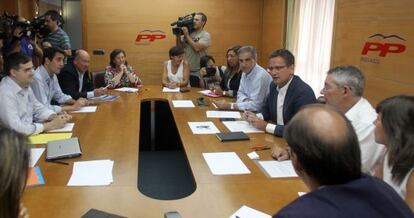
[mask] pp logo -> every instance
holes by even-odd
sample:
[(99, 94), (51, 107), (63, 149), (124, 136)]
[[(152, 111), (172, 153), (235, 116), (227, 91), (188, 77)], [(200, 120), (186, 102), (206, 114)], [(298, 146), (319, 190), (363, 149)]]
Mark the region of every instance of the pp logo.
[[(381, 57), (385, 57), (389, 53), (401, 53), (405, 51), (407, 47), (403, 44), (395, 43), (388, 43), (370, 42), (366, 42), (364, 46), (362, 51), (362, 55), (367, 55), (369, 51), (370, 52), (379, 52), (378, 56)], [(395, 38), (402, 41), (406, 41), (405, 39), (397, 35), (387, 35), (379, 34), (380, 33), (369, 36), (368, 38), (381, 37), (384, 39), (393, 38)]]
[(160, 30), (142, 30), (144, 31), (140, 31), (136, 38), (135, 42), (140, 43), (144, 42), (146, 43), (153, 42), (156, 40), (161, 40), (166, 38), (166, 36), (164, 32)]

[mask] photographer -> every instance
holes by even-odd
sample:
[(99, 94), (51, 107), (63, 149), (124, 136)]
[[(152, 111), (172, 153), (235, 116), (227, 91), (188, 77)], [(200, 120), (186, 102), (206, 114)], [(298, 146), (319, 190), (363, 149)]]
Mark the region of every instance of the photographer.
[(183, 37), (176, 35), (177, 46), (183, 46), (185, 49), (185, 53), (186, 59), (190, 66), (190, 85), (193, 87), (199, 87), (200, 83), (199, 78), (199, 73), (200, 67), (199, 65), (200, 61), (200, 57), (207, 55), (207, 50), (211, 43), (211, 39), (209, 33), (203, 29), (207, 21), (207, 16), (203, 13), (197, 12), (193, 18), (193, 30), (190, 34), (188, 27), (180, 27), (183, 33)]
[(219, 85), (221, 81), (224, 72), (226, 68), (225, 66), (216, 66), (214, 58), (210, 55), (207, 55), (200, 58), (200, 73), (199, 71), (200, 79), (200, 87), (204, 88), (213, 89), (215, 85)]
[(53, 10), (50, 10), (45, 13), (45, 24), (47, 27), (51, 32), (47, 35), (42, 44), (43, 47), (52, 47), (50, 46), (56, 47), (64, 51), (65, 51), (66, 56), (71, 56), (72, 54), (70, 41), (69, 37), (65, 31), (59, 26), (61, 23), (61, 17), (57, 11)]

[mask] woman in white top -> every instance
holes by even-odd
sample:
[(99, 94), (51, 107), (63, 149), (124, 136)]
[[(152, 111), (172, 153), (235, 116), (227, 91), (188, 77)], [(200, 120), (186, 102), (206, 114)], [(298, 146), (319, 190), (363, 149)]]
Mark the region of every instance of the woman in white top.
[(187, 61), (183, 59), (184, 57), (184, 49), (179, 46), (174, 46), (169, 50), (169, 54), (170, 60), (164, 62), (164, 67), (162, 79), (162, 85), (169, 88), (186, 87), (189, 85), (189, 66)]
[(384, 144), (388, 149), (381, 169), (378, 170), (376, 174), (391, 186), (406, 202), (410, 206), (413, 211), (414, 209), (414, 175), (413, 171), (414, 167), (414, 96), (407, 96), (401, 95), (388, 98), (379, 103), (377, 107), (378, 118), (375, 122), (375, 139), (377, 143)]

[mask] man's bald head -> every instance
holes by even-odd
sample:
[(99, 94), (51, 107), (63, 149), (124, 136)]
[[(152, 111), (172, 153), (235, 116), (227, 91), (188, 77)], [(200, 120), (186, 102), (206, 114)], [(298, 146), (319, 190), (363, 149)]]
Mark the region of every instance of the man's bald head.
[(84, 73), (88, 71), (90, 59), (90, 55), (85, 50), (79, 49), (75, 52), (73, 59), (73, 63), (76, 68), (79, 72)]
[(305, 173), (314, 179), (321, 185), (327, 185), (342, 184), (361, 176), (361, 161), (359, 143), (353, 127), (343, 114), (326, 105), (308, 105), (298, 112), (289, 123), (286, 128), (284, 136), (293, 153), (296, 155), (297, 159)]

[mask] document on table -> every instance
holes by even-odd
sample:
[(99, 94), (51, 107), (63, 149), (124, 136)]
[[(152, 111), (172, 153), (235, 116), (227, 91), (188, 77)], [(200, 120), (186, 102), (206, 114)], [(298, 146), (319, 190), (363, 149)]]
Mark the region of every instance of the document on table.
[(113, 101), (119, 98), (119, 96), (109, 95), (104, 95), (100, 96), (90, 98), (88, 99), (93, 100), (108, 101)]
[(244, 205), (241, 208), (232, 215), (231, 214), (230, 218), (271, 218), (271, 216), (262, 212)]
[(124, 87), (116, 89), (115, 88), (116, 91), (127, 92), (131, 93), (138, 92), (139, 90), (138, 88)]
[(276, 161), (270, 160), (272, 161), (258, 161), (258, 163), (268, 176), (272, 178), (276, 178), (293, 177), (298, 177), (294, 169), (291, 161), (290, 160), (286, 161)]
[(46, 144), (50, 141), (65, 139), (67, 139), (71, 138), (72, 134), (73, 133), (41, 133), (43, 134), (33, 135), (29, 136), (29, 143), (32, 144)]
[(172, 101), (174, 108), (194, 108), (195, 106), (191, 100), (172, 100)]
[(256, 128), (251, 125), (246, 121), (240, 120), (242, 121), (223, 121), (223, 124), (232, 132), (239, 132), (241, 131), (245, 133), (263, 133), (265, 132)]
[(34, 167), (41, 156), (45, 150), (45, 148), (31, 148), (30, 156), (29, 167)]
[(72, 174), (69, 181), (67, 185), (70, 186), (101, 186), (110, 185), (113, 181), (112, 168), (113, 170), (114, 161), (110, 160), (96, 160), (92, 161), (88, 161), (74, 162)]
[(89, 113), (96, 112), (97, 108), (97, 106), (83, 106), (85, 107), (81, 107), (79, 110), (75, 111), (72, 111), (72, 113)]
[(248, 174), (252, 173), (250, 171), (235, 152), (217, 152), (215, 153), (204, 153), (202, 154), (210, 169), (213, 175), (223, 175), (244, 174)]
[(47, 132), (72, 132), (72, 131), (74, 127), (74, 123), (66, 123), (64, 127), (62, 128), (49, 131)]
[(163, 87), (162, 92), (176, 92), (174, 93), (180, 92), (180, 88), (179, 87), (172, 89), (171, 89), (167, 87)]
[(210, 90), (200, 90), (202, 91), (198, 91), (198, 93), (205, 94), (207, 94), (211, 92)]
[(236, 111), (212, 111), (208, 110), (207, 112), (206, 110), (206, 116), (209, 118), (235, 118), (237, 119), (241, 118), (240, 112)]
[(216, 126), (215, 126), (213, 122), (188, 122), (188, 124), (190, 127), (194, 135), (195, 134), (211, 134), (220, 133), (220, 132)]

